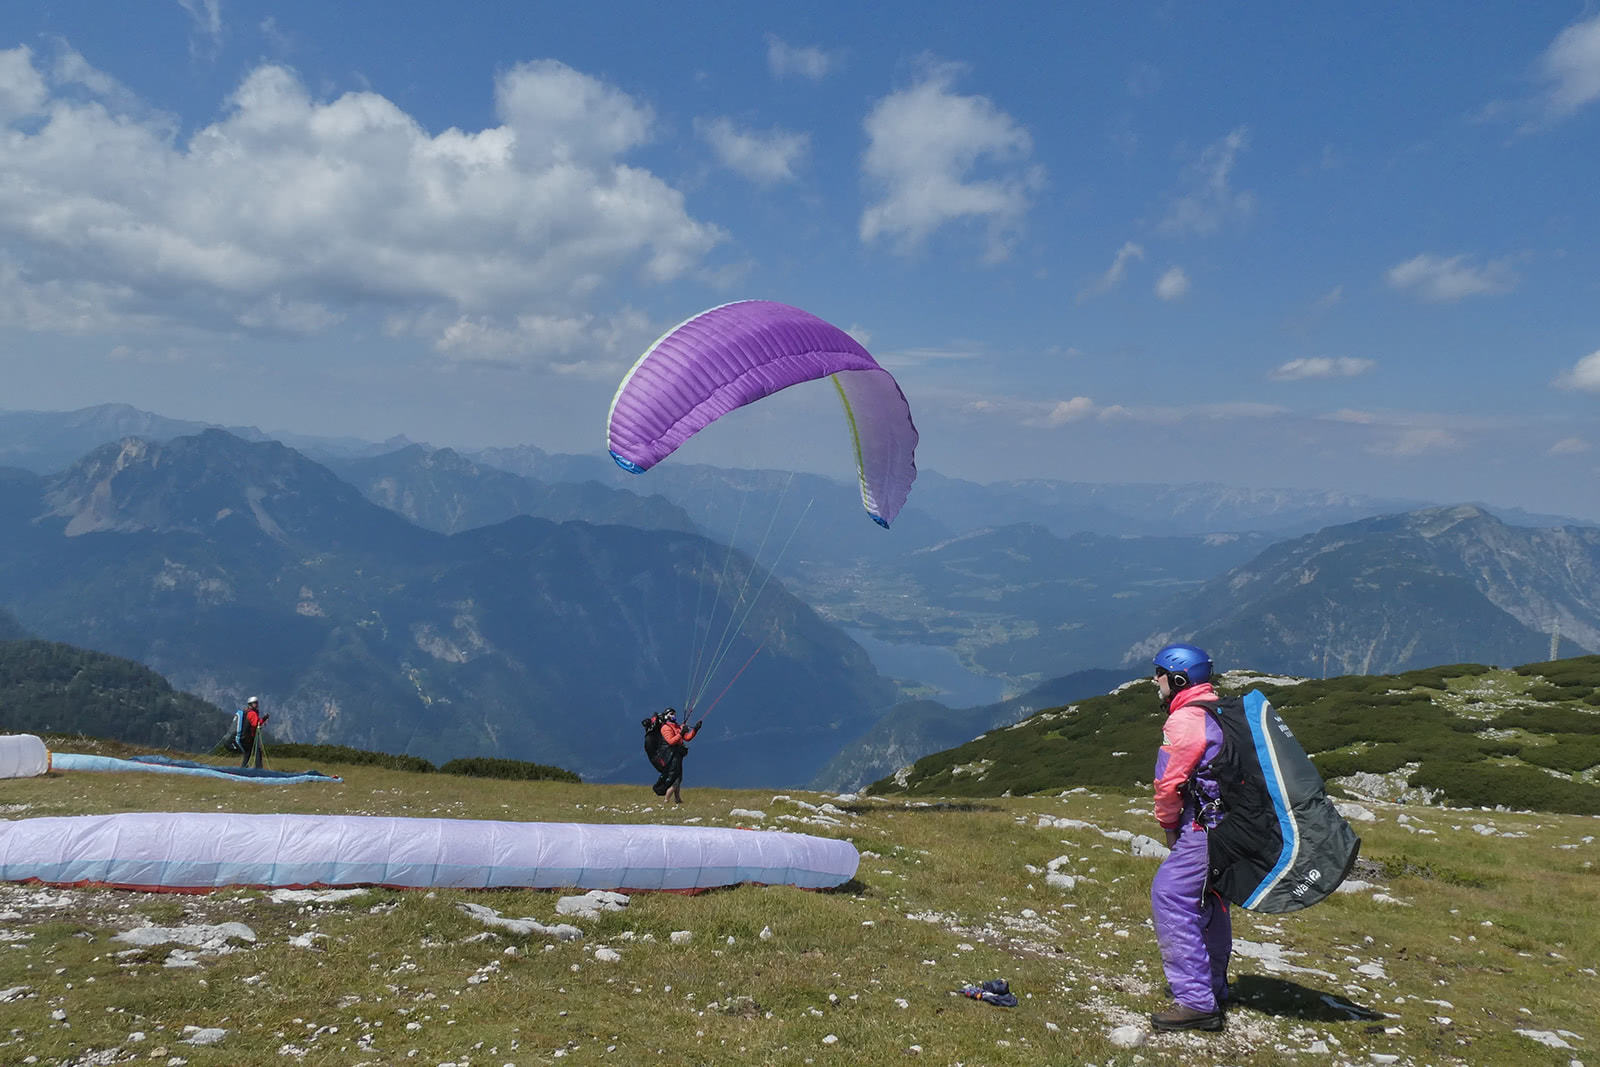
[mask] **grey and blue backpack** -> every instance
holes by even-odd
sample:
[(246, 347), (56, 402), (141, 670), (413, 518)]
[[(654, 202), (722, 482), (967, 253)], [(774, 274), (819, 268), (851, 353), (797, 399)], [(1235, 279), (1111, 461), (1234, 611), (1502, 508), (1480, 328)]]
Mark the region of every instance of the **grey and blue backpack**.
[(1325, 899), (1350, 873), (1359, 852), (1360, 840), (1326, 794), (1324, 782), (1302, 746), (1262, 693), (1254, 691), (1204, 706), (1221, 727), (1226, 742), (1211, 766), (1220, 785), (1220, 806), (1226, 817), (1207, 833), (1211, 884), (1224, 898), (1248, 909), (1270, 913), (1293, 912)]

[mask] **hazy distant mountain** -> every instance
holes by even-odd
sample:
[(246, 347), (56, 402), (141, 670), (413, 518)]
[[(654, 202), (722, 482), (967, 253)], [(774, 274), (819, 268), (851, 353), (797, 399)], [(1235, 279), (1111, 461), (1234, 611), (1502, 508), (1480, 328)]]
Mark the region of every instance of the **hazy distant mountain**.
[[(262, 694), (276, 730), (289, 740), (323, 741), (442, 759), (463, 755), (500, 755), (568, 767), (587, 776), (642, 780), (648, 776), (639, 741), (639, 717), (681, 698), (695, 650), (696, 604), (733, 603), (739, 590), (759, 587), (746, 559), (690, 533), (521, 518), (451, 536), (428, 531), (371, 502), (330, 471), (278, 443), (252, 444), (215, 430), (161, 444), (132, 440), (99, 449), (58, 475), (0, 477), (0, 603), (38, 635), (136, 659), (200, 696), (231, 707), (245, 691)], [(727, 658), (736, 665), (761, 648), (696, 747), (689, 780), (709, 784), (802, 784), (835, 751), (842, 732), (875, 720), (896, 696), (859, 646), (773, 582), (767, 585)]]
[(1600, 527), (1525, 528), (1509, 526), (1478, 507), (1463, 505), (1362, 520), (1278, 544), (1173, 604), (1169, 624), (1134, 647), (1131, 656), (1141, 657), (1175, 635), (1199, 642), (1220, 662), (1313, 676), (1394, 672), (1442, 663), (1465, 662), (1518, 664), (1550, 658), (1551, 635), (1559, 628), (1562, 654), (1600, 650)]
[(910, 701), (895, 706), (865, 734), (845, 746), (812, 780), (812, 788), (827, 790), (856, 790), (930, 754), (960, 745), (989, 730), (1009, 726), (1041, 710), (1107, 692), (1128, 680), (1128, 670), (1088, 670), (1057, 678), (1014, 698), (978, 708), (954, 709), (934, 701)]
[[(131, 436), (160, 441), (197, 433), (218, 424), (173, 419), (143, 411), (125, 404), (106, 404), (68, 412), (0, 411), (0, 463), (42, 473), (58, 471), (73, 463), (93, 448)], [(265, 436), (253, 428), (235, 428), (230, 432), (249, 440), (264, 440)]]
[(369, 500), (398, 513), (425, 528), (449, 534), (500, 522), (521, 514), (558, 522), (575, 519), (683, 532), (698, 532), (686, 512), (659, 496), (642, 496), (590, 482), (547, 483), (474, 462), (450, 449), (430, 450), (418, 444), (375, 457), (324, 460), (327, 467), (362, 491)]

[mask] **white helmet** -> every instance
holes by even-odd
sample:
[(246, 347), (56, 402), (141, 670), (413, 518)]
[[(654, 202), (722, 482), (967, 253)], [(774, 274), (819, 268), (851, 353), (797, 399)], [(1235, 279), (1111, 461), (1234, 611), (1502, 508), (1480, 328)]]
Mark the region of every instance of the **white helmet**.
[(255, 696), (250, 696), (245, 703), (246, 703), (246, 706), (259, 704), (259, 697)]

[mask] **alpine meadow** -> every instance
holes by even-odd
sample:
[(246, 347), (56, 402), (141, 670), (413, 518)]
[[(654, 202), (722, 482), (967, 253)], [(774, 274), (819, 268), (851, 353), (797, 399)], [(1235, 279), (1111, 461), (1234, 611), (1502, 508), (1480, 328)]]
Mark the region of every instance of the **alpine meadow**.
[(525, 1067), (558, 1064), (1017, 1067), (1582, 1067), (1600, 1062), (1600, 448), (1600, 17), (1592, 4), (982, 5), (965, 0), (801, 5), (254, 0), (0, 4), (0, 1065)]

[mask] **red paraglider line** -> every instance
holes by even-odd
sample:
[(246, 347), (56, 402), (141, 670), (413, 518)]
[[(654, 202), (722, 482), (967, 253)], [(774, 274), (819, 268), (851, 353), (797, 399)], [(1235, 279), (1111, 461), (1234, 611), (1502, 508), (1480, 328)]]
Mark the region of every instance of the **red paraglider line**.
[(756, 648), (756, 649), (724, 688), (712, 702), (705, 712), (699, 716), (702, 722), (707, 717), (717, 704), (759, 653), (764, 646), (764, 642)]

